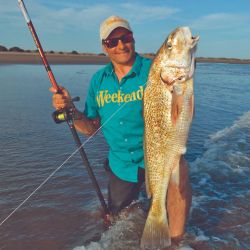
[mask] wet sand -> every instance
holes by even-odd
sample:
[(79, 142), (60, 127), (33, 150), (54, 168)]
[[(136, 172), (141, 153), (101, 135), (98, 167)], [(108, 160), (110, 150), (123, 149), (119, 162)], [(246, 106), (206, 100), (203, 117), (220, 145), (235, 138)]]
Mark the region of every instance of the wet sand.
[[(47, 59), (50, 64), (105, 64), (109, 62), (109, 61), (108, 57), (99, 55), (77, 54), (63, 54), (55, 53), (53, 54), (46, 54)], [(15, 52), (14, 52), (0, 52), (0, 64), (41, 64), (42, 62), (40, 57), (38, 53)]]
[[(50, 64), (105, 64), (109, 62), (109, 58), (103, 55), (89, 54), (84, 53), (80, 54), (74, 54), (66, 53), (62, 54), (58, 53), (48, 53), (46, 55), (48, 60)], [(38, 53), (16, 52), (0, 52), (0, 64), (41, 64), (42, 62)], [(209, 58), (199, 57), (195, 59), (198, 62), (224, 63), (239, 64), (250, 64), (250, 60), (245, 60), (233, 58)], [(143, 54), (147, 57), (153, 58), (153, 55)]]

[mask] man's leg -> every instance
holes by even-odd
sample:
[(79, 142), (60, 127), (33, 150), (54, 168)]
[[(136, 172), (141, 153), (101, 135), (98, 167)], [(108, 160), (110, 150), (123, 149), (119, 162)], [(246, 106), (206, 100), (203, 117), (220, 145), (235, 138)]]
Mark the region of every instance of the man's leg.
[(137, 183), (133, 183), (124, 181), (115, 176), (112, 172), (110, 173), (109, 174), (108, 195), (108, 208), (112, 215), (118, 215), (121, 210), (126, 207), (130, 205), (132, 201), (137, 199), (138, 198), (139, 190)]
[(180, 238), (185, 232), (185, 226), (188, 216), (191, 204), (192, 198), (192, 191), (191, 186), (189, 180), (189, 174), (187, 161), (182, 156), (180, 162), (180, 181), (179, 186), (174, 183), (170, 181), (168, 188), (167, 200), (167, 204), (168, 218), (171, 238)]
[(113, 173), (109, 166), (107, 160), (105, 168), (107, 172), (109, 180), (108, 187), (108, 207), (112, 215), (118, 215), (121, 210), (126, 207), (130, 205), (132, 201), (136, 200), (138, 197), (142, 183), (144, 182), (144, 169), (139, 168), (138, 173), (138, 183), (135, 183), (122, 180)]

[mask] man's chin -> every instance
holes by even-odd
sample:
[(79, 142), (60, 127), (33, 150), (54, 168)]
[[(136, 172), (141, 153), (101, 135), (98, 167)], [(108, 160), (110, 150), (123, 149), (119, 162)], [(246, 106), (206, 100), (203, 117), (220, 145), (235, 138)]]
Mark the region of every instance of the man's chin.
[(127, 64), (131, 62), (132, 60), (133, 62), (134, 56), (129, 53), (124, 53), (119, 55), (119, 59), (117, 61), (121, 64)]

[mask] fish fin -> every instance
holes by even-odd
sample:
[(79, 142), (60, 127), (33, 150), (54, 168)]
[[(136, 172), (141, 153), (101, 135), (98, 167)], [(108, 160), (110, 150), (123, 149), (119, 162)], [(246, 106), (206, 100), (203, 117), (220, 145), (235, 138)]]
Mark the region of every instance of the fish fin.
[(158, 215), (153, 214), (150, 209), (149, 213), (144, 229), (140, 244), (141, 249), (162, 249), (167, 247), (171, 245), (171, 241), (168, 223), (166, 212), (165, 211), (164, 216), (163, 218)]
[(171, 112), (171, 119), (173, 124), (176, 124), (178, 118), (182, 110), (183, 102), (183, 95), (179, 95), (177, 94), (173, 91), (172, 97)]

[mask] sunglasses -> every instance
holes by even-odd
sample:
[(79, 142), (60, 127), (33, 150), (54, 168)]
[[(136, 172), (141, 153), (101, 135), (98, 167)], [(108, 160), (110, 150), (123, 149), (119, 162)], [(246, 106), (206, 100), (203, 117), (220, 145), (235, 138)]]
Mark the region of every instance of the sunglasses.
[(122, 37), (113, 38), (102, 40), (102, 43), (108, 48), (113, 48), (117, 46), (119, 42), (119, 40), (123, 43), (129, 43), (134, 41), (133, 34), (134, 33), (130, 33), (126, 34), (121, 36)]

